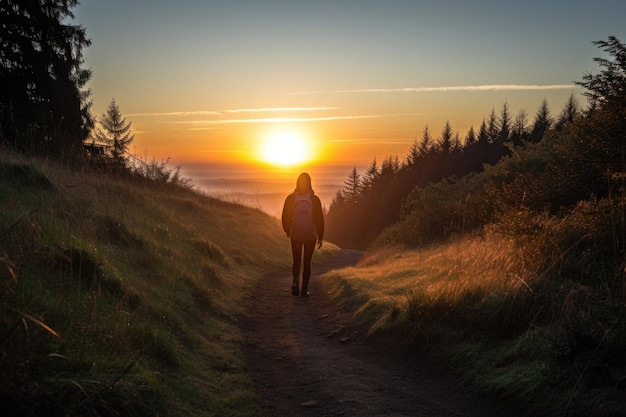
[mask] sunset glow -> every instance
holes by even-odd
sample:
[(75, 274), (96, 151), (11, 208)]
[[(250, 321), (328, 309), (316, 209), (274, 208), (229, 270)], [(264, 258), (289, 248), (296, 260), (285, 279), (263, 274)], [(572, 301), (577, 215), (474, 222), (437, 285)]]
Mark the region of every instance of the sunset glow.
[(308, 161), (312, 158), (310, 146), (301, 134), (293, 131), (279, 131), (270, 135), (262, 147), (260, 156), (262, 161), (279, 166), (291, 166), (303, 163)]
[[(584, 106), (583, 90), (575, 84), (585, 72), (596, 72), (597, 48), (591, 43), (612, 34), (626, 40), (622, 17), (626, 4), (603, 1), (591, 10), (581, 4), (567, 8), (567, 19), (561, 6), (533, 0), (515, 4), (484, 2), (434, 2), (426, 8), (419, 2), (289, 2), (289, 7), (278, 1), (232, 3), (186, 2), (184, 8), (174, 3), (125, 2), (113, 0), (105, 2), (82, 2), (76, 9), (76, 24), (83, 24), (94, 43), (85, 51), (85, 66), (92, 69), (93, 113), (99, 116), (114, 97), (125, 117), (133, 123), (133, 152), (184, 166), (193, 163), (246, 165), (285, 169), (306, 165), (366, 167), (374, 160), (381, 161), (391, 156), (403, 161), (416, 140), (420, 140), (426, 125), (435, 143), (447, 122), (462, 142), (469, 130), (476, 132), (493, 110), (498, 118), (506, 102), (511, 119), (523, 114), (529, 126), (543, 100), (547, 100), (554, 119), (572, 94)], [(142, 50), (141, 59), (130, 60), (128, 65), (116, 65), (135, 55)], [(527, 22), (533, 21), (534, 29), (529, 32)], [(120, 25), (110, 25), (114, 15)]]

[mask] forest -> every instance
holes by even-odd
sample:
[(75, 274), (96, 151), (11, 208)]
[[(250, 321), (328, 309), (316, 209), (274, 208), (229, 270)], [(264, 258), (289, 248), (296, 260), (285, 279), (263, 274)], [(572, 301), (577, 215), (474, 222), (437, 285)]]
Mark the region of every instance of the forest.
[(514, 116), (505, 101), (498, 115), (494, 109), (481, 123), (477, 132), (472, 126), (462, 140), (448, 121), (437, 138), (426, 125), (420, 140), (415, 140), (404, 160), (391, 156), (382, 161), (373, 160), (365, 172), (360, 173), (354, 168), (328, 209), (328, 239), (346, 247), (365, 249), (373, 244), (394, 243), (419, 246), (468, 233), (480, 233), (487, 226), (509, 227), (518, 226), (516, 232), (527, 232), (538, 219), (565, 218), (591, 205), (598, 209), (610, 211), (611, 229), (605, 232), (615, 236), (610, 246), (621, 250), (623, 242), (620, 233), (613, 233), (612, 228), (620, 218), (624, 165), (626, 48), (617, 38), (611, 37), (606, 41), (594, 42), (611, 58), (596, 58), (602, 70), (597, 74), (585, 74), (577, 84), (586, 89), (587, 106), (583, 107), (572, 94), (559, 113), (554, 117), (546, 99), (542, 102), (532, 120), (524, 109)]

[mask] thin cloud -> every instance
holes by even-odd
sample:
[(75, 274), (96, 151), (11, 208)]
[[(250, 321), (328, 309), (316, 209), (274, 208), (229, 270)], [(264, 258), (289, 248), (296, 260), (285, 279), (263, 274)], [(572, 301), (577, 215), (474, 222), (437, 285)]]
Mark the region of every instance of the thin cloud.
[(318, 94), (327, 93), (384, 93), (405, 92), (409, 93), (438, 92), (470, 92), (493, 91), (530, 91), (553, 90), (562, 90), (575, 88), (576, 86), (572, 84), (531, 85), (517, 84), (493, 84), (489, 85), (450, 86), (430, 87), (417, 87), (395, 88), (381, 88), (359, 89), (340, 90), (330, 91), (308, 91), (292, 93), (295, 95)]
[(343, 120), (366, 119), (389, 117), (412, 116), (417, 115), (414, 113), (408, 113), (406, 114), (383, 114), (361, 115), (336, 116), (320, 117), (288, 118), (265, 118), (243, 119), (208, 120), (178, 121), (169, 123), (177, 124), (206, 125), (203, 127), (192, 128), (189, 130), (205, 130), (215, 128), (212, 126), (234, 124), (267, 123), (290, 123), (309, 122), (328, 121)]
[(412, 141), (405, 138), (400, 138), (398, 139), (372, 140), (373, 139), (331, 139), (330, 142), (335, 143), (358, 144), (364, 143), (373, 144), (400, 144), (411, 143)]
[(227, 110), (222, 111), (222, 113), (242, 113), (267, 112), (282, 111), (286, 112), (313, 111), (319, 111), (336, 110), (341, 108), (337, 107), (323, 106), (325, 107), (287, 107), (265, 108), (237, 109)]
[(324, 111), (341, 109), (339, 107), (323, 106), (316, 107), (279, 107), (257, 108), (230, 109), (218, 111), (208, 111), (204, 110), (196, 111), (166, 112), (158, 112), (136, 113), (129, 114), (126, 116), (141, 117), (184, 117), (191, 116), (214, 115), (219, 115), (237, 113), (278, 112), (291, 112), (314, 111)]
[(181, 112), (158, 112), (136, 113), (132, 113), (125, 116), (132, 117), (176, 117), (187, 116), (210, 115), (218, 115), (222, 113), (217, 111), (185, 111)]

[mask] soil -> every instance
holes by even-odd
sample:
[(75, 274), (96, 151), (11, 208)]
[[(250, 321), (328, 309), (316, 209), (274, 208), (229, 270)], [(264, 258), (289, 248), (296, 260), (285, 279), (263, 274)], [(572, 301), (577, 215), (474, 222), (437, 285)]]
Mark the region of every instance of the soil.
[(310, 296), (306, 298), (292, 296), (290, 271), (267, 274), (256, 288), (249, 316), (242, 324), (246, 335), (245, 352), (248, 370), (254, 379), (262, 403), (264, 415), (269, 416), (508, 416), (519, 414), (511, 408), (492, 400), (471, 394), (449, 370), (438, 369), (415, 355), (411, 358), (401, 354), (396, 347), (368, 335), (366, 328), (353, 320), (351, 314), (334, 306), (329, 297), (323, 280), (319, 278), (325, 272), (354, 264), (361, 256), (359, 251), (343, 250), (339, 256), (328, 263), (314, 268), (309, 286)]

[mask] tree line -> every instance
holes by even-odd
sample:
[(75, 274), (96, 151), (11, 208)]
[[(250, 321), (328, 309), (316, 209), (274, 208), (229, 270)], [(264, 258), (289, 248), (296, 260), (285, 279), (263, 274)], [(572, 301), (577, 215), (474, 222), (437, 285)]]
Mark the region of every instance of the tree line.
[(540, 142), (548, 131), (562, 129), (578, 117), (582, 111), (573, 93), (556, 119), (552, 116), (547, 99), (543, 100), (531, 123), (524, 108), (513, 116), (505, 100), (498, 115), (493, 108), (488, 117), (483, 119), (477, 132), (472, 125), (462, 141), (448, 120), (439, 135), (435, 138), (426, 124), (419, 142), (416, 138), (403, 161), (391, 156), (379, 163), (375, 158), (365, 172), (359, 173), (355, 167), (332, 201), (328, 212), (329, 238), (344, 246), (363, 248), (370, 244), (384, 228), (398, 221), (402, 213), (402, 206), (410, 192), (416, 187), (423, 187), (428, 184), (462, 177), (483, 171), (485, 164), (494, 165), (504, 157), (511, 155), (511, 147), (523, 147), (527, 144)]
[(591, 195), (604, 197), (615, 185), (616, 178), (623, 178), (624, 110), (626, 58), (626, 48), (616, 37), (610, 37), (608, 41), (594, 42), (612, 57), (595, 59), (603, 70), (598, 74), (585, 74), (577, 84), (585, 88), (589, 106), (583, 110), (572, 93), (557, 117), (552, 116), (547, 100), (543, 100), (531, 122), (523, 109), (513, 117), (505, 101), (498, 115), (494, 109), (482, 122), (477, 132), (471, 127), (462, 141), (447, 122), (438, 137), (434, 138), (426, 125), (420, 140), (416, 140), (403, 161), (390, 156), (380, 164), (375, 159), (364, 173), (359, 173), (355, 168), (333, 200), (327, 214), (328, 238), (344, 246), (364, 248), (377, 239), (401, 243), (420, 244), (484, 226), (505, 211), (503, 207), (522, 207), (552, 211), (589, 199)]

